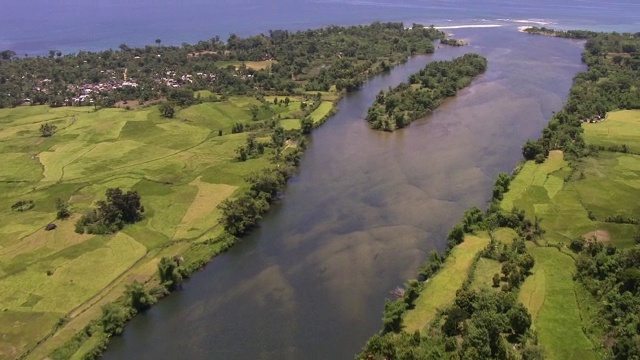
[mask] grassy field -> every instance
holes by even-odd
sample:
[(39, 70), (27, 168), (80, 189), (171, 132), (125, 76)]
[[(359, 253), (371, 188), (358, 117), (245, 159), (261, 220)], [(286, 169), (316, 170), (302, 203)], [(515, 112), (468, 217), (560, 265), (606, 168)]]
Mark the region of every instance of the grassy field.
[(225, 68), (229, 66), (233, 66), (237, 69), (244, 65), (250, 69), (258, 70), (262, 70), (272, 65), (277, 62), (274, 60), (265, 60), (263, 61), (218, 61), (215, 65), (220, 68)]
[(333, 108), (334, 104), (330, 101), (323, 101), (317, 109), (312, 113), (311, 112), (311, 116), (314, 122), (318, 122), (324, 119), (330, 112)]
[[(522, 285), (519, 296), (531, 314), (541, 343), (545, 347), (547, 357), (555, 359), (597, 359), (594, 346), (584, 332), (589, 326), (589, 319), (580, 316), (585, 312), (576, 294), (580, 293), (580, 285), (574, 282), (575, 262), (565, 245), (572, 239), (579, 236), (588, 237), (597, 232), (599, 241), (612, 243), (621, 247), (633, 245), (632, 236), (638, 226), (607, 222), (607, 218), (618, 216), (625, 218), (637, 217), (640, 212), (640, 156), (626, 153), (602, 151), (596, 155), (581, 159), (571, 168), (560, 152), (552, 152), (543, 165), (528, 161), (513, 181), (501, 204), (506, 211), (516, 207), (526, 210), (528, 218), (536, 216), (542, 218), (541, 226), (546, 230), (545, 240), (539, 242), (559, 245), (561, 250), (555, 247), (541, 247), (529, 242), (528, 247), (536, 262), (533, 272)], [(605, 121), (595, 124), (583, 124), (587, 144), (619, 147), (624, 143), (631, 150), (640, 143), (640, 133), (637, 129), (640, 121), (640, 111), (621, 111), (609, 114)]]
[[(640, 211), (640, 206), (636, 200), (640, 197), (640, 156), (627, 154), (603, 152), (597, 157), (590, 157), (583, 159), (576, 166), (575, 172), (571, 175), (571, 170), (562, 153), (556, 151), (551, 153), (547, 161), (542, 164), (536, 164), (532, 161), (527, 162), (513, 181), (502, 202), (502, 207), (506, 210), (510, 210), (514, 207), (524, 209), (530, 218), (538, 217), (542, 219), (541, 225), (546, 231), (546, 240), (553, 243), (568, 243), (574, 238), (599, 230), (607, 233), (611, 242), (620, 246), (627, 246), (632, 244), (633, 225), (605, 222), (606, 218), (618, 215), (627, 217), (636, 216)], [(564, 180), (571, 176), (569, 181)]]
[(582, 330), (584, 324), (581, 318), (574, 287), (573, 274), (575, 270), (573, 258), (553, 247), (544, 247), (530, 246), (529, 250), (536, 262), (531, 275), (527, 278), (522, 286), (519, 296), (532, 316), (533, 325), (538, 333), (539, 340), (545, 348), (547, 358), (554, 359), (597, 359), (593, 345)]
[(471, 284), (471, 288), (474, 289), (479, 290), (483, 288), (499, 290), (501, 287), (493, 287), (493, 275), (497, 273), (501, 275), (502, 264), (495, 260), (484, 258), (480, 258), (476, 266), (475, 274), (473, 280)]
[(456, 291), (461, 288), (468, 275), (469, 270), (477, 253), (489, 244), (490, 240), (488, 234), (481, 232), (478, 236), (472, 235), (466, 235), (463, 243), (455, 247), (445, 262), (444, 266), (433, 278), (429, 279), (420, 295), (416, 301), (414, 309), (407, 311), (403, 320), (404, 330), (411, 333), (417, 330), (422, 330), (430, 324), (439, 309), (443, 308), (449, 305), (455, 297)]
[(584, 138), (587, 143), (605, 147), (626, 145), (631, 152), (640, 152), (640, 123), (640, 110), (625, 110), (608, 113), (604, 121), (597, 123), (583, 123), (584, 134)]
[[(189, 253), (190, 245), (221, 233), (217, 204), (247, 188), (246, 178), (250, 173), (270, 165), (269, 156), (237, 162), (235, 150), (246, 142), (246, 134), (230, 134), (233, 123), (252, 123), (251, 106), (259, 106), (258, 120), (292, 117), (301, 111), (302, 98), (292, 98), (289, 106), (270, 104), (266, 107), (253, 97), (232, 97), (222, 102), (206, 102), (178, 110), (174, 119), (162, 119), (156, 106), (132, 110), (104, 109), (97, 111), (88, 107), (61, 107), (31, 106), (0, 110), (0, 152), (5, 156), (0, 172), (0, 306), (4, 314), (0, 319), (0, 358), (16, 358), (49, 334), (62, 317), (69, 321), (30, 355), (34, 358), (44, 357), (99, 314), (101, 305), (120, 296), (125, 285), (135, 279), (145, 281), (157, 273), (156, 264), (160, 257)], [(74, 225), (80, 214), (102, 197), (106, 189), (113, 187), (139, 191), (145, 210), (145, 219), (114, 235), (100, 236), (75, 234)], [(68, 201), (74, 214), (69, 220), (55, 221), (55, 202), (57, 198)], [(33, 200), (34, 208), (23, 212), (11, 211), (11, 205), (21, 200)], [(40, 137), (39, 127), (45, 123), (55, 124), (58, 130), (51, 138)], [(45, 232), (44, 226), (54, 221), (59, 228)]]

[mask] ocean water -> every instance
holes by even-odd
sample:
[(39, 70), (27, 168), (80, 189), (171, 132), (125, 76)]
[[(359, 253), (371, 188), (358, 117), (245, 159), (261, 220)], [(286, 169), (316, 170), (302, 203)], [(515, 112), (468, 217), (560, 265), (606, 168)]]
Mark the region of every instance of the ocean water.
[(330, 24), (345, 25), (369, 23), (376, 20), (414, 22), (441, 26), (471, 24), (509, 24), (513, 21), (530, 20), (544, 22), (561, 29), (575, 28), (626, 32), (640, 32), (640, 0), (531, 0), (527, 1), (509, 0), (397, 0), (275, 0), (269, 1), (245, 0), (1, 0), (0, 5), (0, 49), (12, 49), (20, 55), (42, 55), (53, 49), (68, 52), (114, 48), (123, 43), (133, 46), (152, 44), (159, 38), (166, 44), (178, 45), (184, 42), (195, 42), (217, 36), (226, 39), (230, 34), (251, 35), (274, 29), (306, 29)]

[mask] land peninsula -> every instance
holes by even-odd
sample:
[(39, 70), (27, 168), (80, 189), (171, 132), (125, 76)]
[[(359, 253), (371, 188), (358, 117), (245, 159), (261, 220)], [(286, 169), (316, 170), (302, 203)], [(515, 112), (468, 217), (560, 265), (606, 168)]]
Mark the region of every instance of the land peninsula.
[(640, 357), (640, 225), (638, 201), (640, 197), (640, 132), (640, 34), (603, 33), (533, 29), (535, 34), (587, 39), (582, 57), (589, 70), (576, 76), (568, 99), (563, 109), (554, 114), (538, 140), (530, 140), (523, 147), (524, 160), (511, 174), (501, 173), (496, 180), (491, 201), (486, 210), (470, 208), (448, 235), (446, 251), (441, 254), (433, 251), (416, 277), (395, 292), (396, 298), (385, 303), (382, 330), (369, 339), (358, 359), (545, 359), (630, 359)]

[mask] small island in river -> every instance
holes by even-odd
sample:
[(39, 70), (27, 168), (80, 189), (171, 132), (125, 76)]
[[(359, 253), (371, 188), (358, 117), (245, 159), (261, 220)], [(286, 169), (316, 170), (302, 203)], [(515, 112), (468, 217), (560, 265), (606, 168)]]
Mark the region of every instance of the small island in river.
[(388, 131), (405, 127), (413, 121), (428, 114), (440, 105), (445, 98), (455, 96), (457, 91), (471, 84), (473, 79), (485, 72), (487, 65), (487, 59), (477, 54), (466, 54), (450, 61), (439, 61), (430, 63), (417, 73), (411, 76), (408, 83), (403, 83), (385, 93), (382, 91), (378, 94), (374, 103), (369, 109), (366, 118), (372, 128), (377, 130)]

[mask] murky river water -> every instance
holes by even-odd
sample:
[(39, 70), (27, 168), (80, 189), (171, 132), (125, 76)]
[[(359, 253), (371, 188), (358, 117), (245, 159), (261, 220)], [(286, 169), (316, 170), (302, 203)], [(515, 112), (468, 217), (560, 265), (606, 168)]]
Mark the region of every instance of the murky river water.
[[(348, 359), (357, 353), (368, 337), (381, 327), (381, 313), (385, 299), (393, 288), (412, 277), (430, 250), (444, 248), (446, 232), (469, 206), (485, 206), (498, 171), (510, 171), (521, 158), (520, 147), (529, 138), (537, 138), (554, 110), (560, 109), (570, 87), (573, 76), (584, 68), (580, 63), (581, 42), (530, 36), (509, 28), (455, 30), (456, 37), (470, 41), (470, 47), (441, 47), (434, 55), (413, 58), (408, 63), (370, 81), (362, 89), (341, 101), (339, 113), (316, 130), (298, 175), (290, 182), (283, 200), (265, 218), (260, 229), (229, 252), (218, 257), (186, 284), (185, 288), (163, 300), (148, 312), (135, 318), (127, 327), (123, 336), (113, 340), (104, 357), (110, 359)], [(477, 52), (489, 58), (489, 68), (485, 75), (443, 105), (432, 115), (392, 134), (371, 131), (363, 119), (366, 110), (378, 92), (403, 81), (430, 61), (448, 59), (467, 52)]]

